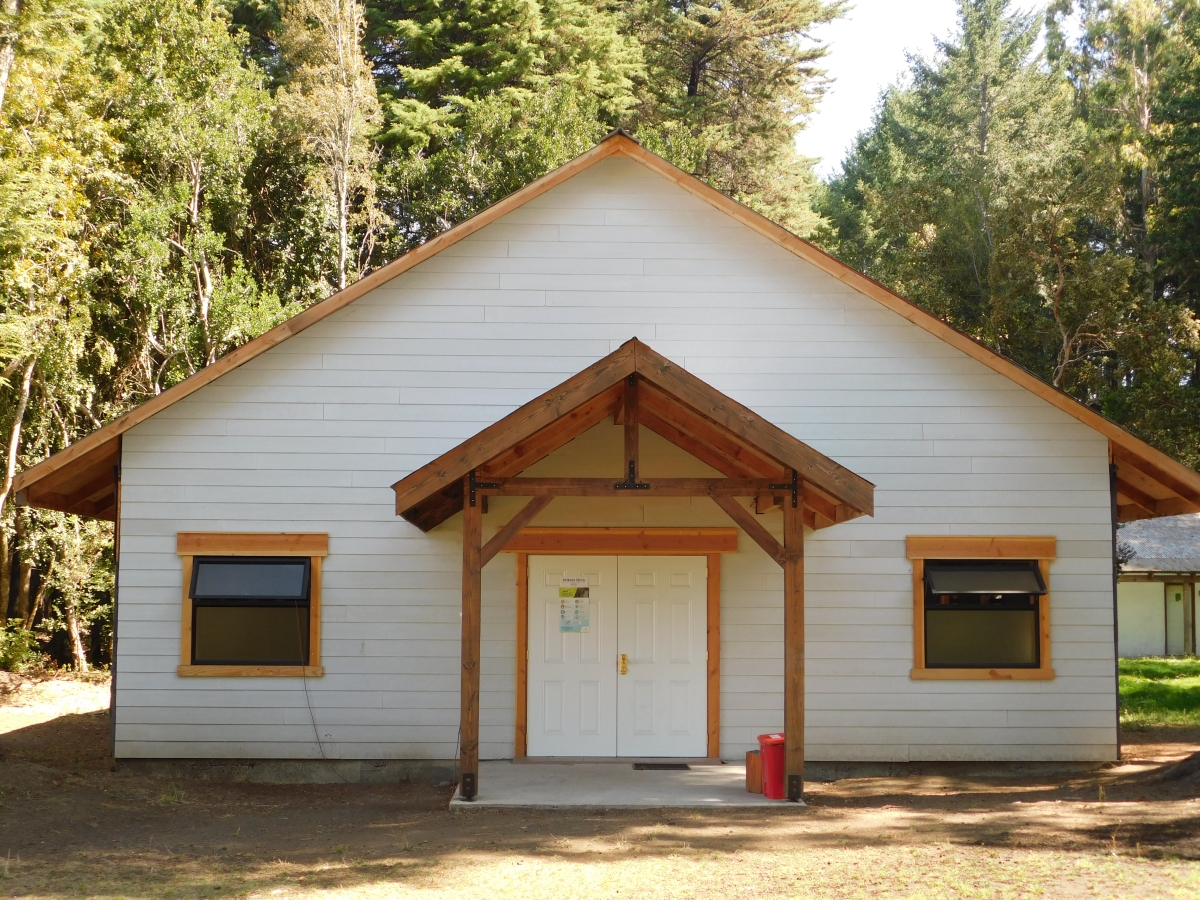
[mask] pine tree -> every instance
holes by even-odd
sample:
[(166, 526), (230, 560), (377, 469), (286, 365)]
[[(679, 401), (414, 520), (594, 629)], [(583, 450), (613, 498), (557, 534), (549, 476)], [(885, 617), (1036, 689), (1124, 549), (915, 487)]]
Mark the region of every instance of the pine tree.
[(817, 64), (826, 51), (808, 39), (809, 28), (842, 15), (846, 4), (821, 0), (736, 0), (719, 3), (698, 3), (687, 0), (643, 0), (631, 16), (631, 28), (645, 47), (648, 74), (633, 124), (646, 145), (692, 171), (722, 191), (753, 206), (775, 220), (805, 234), (815, 223), (810, 206), (813, 185), (811, 163), (797, 155), (794, 142), (802, 118), (813, 110), (824, 84)]
[(477, 0), (401, 2), (397, 0), (372, 0), (368, 5), (367, 47), (379, 81), (387, 122), (384, 140), (403, 149), (437, 147), (463, 125), (470, 102), (487, 97), (502, 97), (515, 107), (560, 84), (567, 83), (595, 98), (608, 124), (615, 125), (634, 101), (633, 88), (643, 69), (638, 45), (620, 32), (621, 20), (602, 0), (498, 0)]

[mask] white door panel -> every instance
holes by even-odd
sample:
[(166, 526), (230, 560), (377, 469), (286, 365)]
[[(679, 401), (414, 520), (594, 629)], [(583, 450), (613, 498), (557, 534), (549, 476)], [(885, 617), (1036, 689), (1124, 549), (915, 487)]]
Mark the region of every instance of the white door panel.
[(617, 678), (617, 754), (621, 756), (706, 756), (707, 747), (707, 560), (703, 557), (619, 557), (618, 562), (618, 652), (629, 656), (629, 672)]
[[(530, 556), (529, 563), (529, 639), (527, 753), (531, 756), (616, 756), (616, 690), (617, 562), (615, 557)], [(563, 577), (588, 577), (590, 619), (587, 632), (561, 632), (559, 590)]]
[[(528, 755), (551, 757), (628, 756), (689, 757), (707, 754), (707, 560), (703, 557), (599, 557), (531, 556), (529, 562)], [(588, 632), (561, 630), (559, 588), (564, 578), (588, 577), (590, 613)], [(617, 674), (620, 653), (628, 656), (628, 675)]]

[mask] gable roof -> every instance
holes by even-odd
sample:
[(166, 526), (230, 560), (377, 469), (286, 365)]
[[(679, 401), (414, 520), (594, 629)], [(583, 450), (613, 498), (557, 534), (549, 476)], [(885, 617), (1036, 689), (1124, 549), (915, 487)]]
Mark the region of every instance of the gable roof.
[(120, 435), (225, 374), (343, 308), (373, 290), (606, 158), (617, 156), (633, 159), (768, 239), (1035, 394), (1109, 439), (1112, 461), (1118, 468), (1119, 518), (1126, 520), (1200, 511), (1200, 475), (1004, 357), (797, 236), (648, 151), (618, 129), (587, 152), (235, 350), (166, 391), (15, 477), (14, 488), (18, 503), (111, 519), (116, 500), (113, 467), (118, 463)]
[(1119, 543), (1126, 546), (1132, 555), (1122, 566), (1123, 572), (1154, 572), (1191, 573), (1200, 572), (1200, 513), (1134, 522), (1122, 526), (1118, 534)]
[(637, 408), (632, 418), (732, 478), (754, 478), (783, 483), (794, 469), (806, 489), (804, 500), (811, 524), (830, 524), (873, 512), (873, 485), (761, 417), (635, 339), (588, 367), (394, 484), (397, 513), (426, 532), (463, 508), (463, 477), (477, 469), (482, 479), (501, 478), (517, 474), (611, 415), (629, 417), (631, 401)]

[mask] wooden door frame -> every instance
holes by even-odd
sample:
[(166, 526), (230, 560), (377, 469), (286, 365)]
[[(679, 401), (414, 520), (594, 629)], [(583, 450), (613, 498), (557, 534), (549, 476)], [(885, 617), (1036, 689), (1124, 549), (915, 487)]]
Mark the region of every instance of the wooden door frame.
[(516, 686), (514, 726), (514, 759), (527, 757), (528, 725), (528, 652), (529, 555), (639, 556), (702, 556), (706, 558), (707, 658), (707, 757), (720, 757), (720, 654), (721, 554), (737, 552), (737, 528), (538, 528), (522, 531), (507, 550), (516, 554)]

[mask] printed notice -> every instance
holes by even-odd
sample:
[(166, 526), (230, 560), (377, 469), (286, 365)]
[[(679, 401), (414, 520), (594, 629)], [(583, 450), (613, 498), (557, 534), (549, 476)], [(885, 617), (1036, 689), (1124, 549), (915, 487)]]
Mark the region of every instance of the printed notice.
[(565, 633), (587, 633), (590, 629), (590, 607), (589, 588), (586, 576), (579, 577), (563, 577), (560, 582), (559, 593), (560, 610), (559, 615), (559, 631)]

